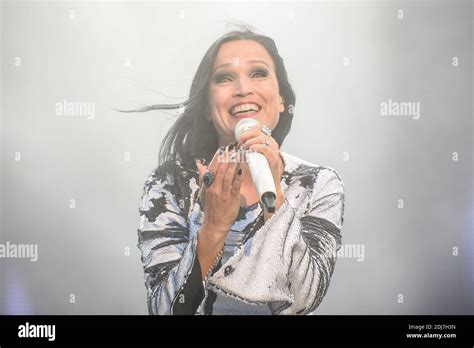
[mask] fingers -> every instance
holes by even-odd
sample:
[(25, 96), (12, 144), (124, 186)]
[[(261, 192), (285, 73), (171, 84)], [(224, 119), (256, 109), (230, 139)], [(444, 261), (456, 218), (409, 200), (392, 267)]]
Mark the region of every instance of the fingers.
[(221, 162), (219, 159), (220, 156), (223, 152), (225, 148), (223, 147), (222, 147), (218, 149), (211, 160), (208, 166), (208, 170), (210, 170), (214, 175), (216, 174), (221, 163)]
[(203, 178), (204, 173), (208, 170), (215, 176), (217, 171), (220, 164), (219, 160), (218, 159), (222, 148), (219, 148), (214, 155), (211, 161), (208, 166), (204, 166), (199, 160), (195, 160), (196, 166), (198, 170), (199, 176), (199, 184), (200, 188), (202, 186)]
[(223, 192), (230, 193), (232, 189), (232, 186), (237, 168), (240, 165), (236, 162), (231, 162), (227, 164), (227, 169), (224, 175), (222, 184), (222, 188)]
[(249, 139), (256, 137), (262, 134), (263, 134), (261, 130), (261, 125), (259, 124), (257, 124), (245, 132), (240, 135), (237, 145), (237, 147), (239, 147)]
[(267, 160), (269, 164), (270, 168), (275, 175), (277, 173), (275, 168), (281, 168), (280, 171), (285, 168), (284, 167), (284, 163), (283, 163), (281, 158), (280, 151), (269, 147), (263, 144), (255, 144), (250, 147), (249, 151), (254, 151), (263, 154), (264, 156)]
[(237, 146), (238, 147), (242, 146), (245, 150), (250, 148), (253, 144), (264, 144), (268, 139), (269, 144), (268, 146), (279, 150), (279, 145), (276, 141), (271, 135), (267, 136), (261, 129), (260, 125), (255, 126), (248, 131), (242, 134), (239, 139)]
[(240, 168), (240, 162), (237, 166), (234, 177), (233, 184), (232, 182), (231, 194), (232, 196), (236, 196), (238, 197), (243, 179), (242, 170), (242, 168)]
[(265, 144), (257, 143), (252, 145), (249, 148), (249, 150), (254, 151), (261, 153), (265, 156), (269, 163), (271, 163), (275, 162), (275, 160), (279, 159), (279, 151), (275, 151), (275, 149), (271, 148)]
[[(244, 149), (250, 149), (253, 145), (258, 144), (262, 144), (269, 147), (274, 149), (279, 150), (279, 146), (275, 139), (273, 137), (264, 135), (265, 134), (261, 134), (253, 138), (251, 138), (246, 141), (245, 141), (243, 145)], [(269, 145), (266, 145), (265, 143), (268, 139)]]
[(199, 176), (199, 186), (201, 186), (203, 180), (203, 176), (206, 170), (206, 168), (200, 161), (196, 160), (195, 159), (196, 166), (198, 170)]
[(223, 178), (227, 169), (228, 163), (222, 162), (220, 162), (216, 172), (214, 174), (214, 181), (210, 187), (208, 188), (217, 192), (221, 192), (222, 188)]
[[(199, 186), (207, 191), (230, 193), (234, 188), (234, 184), (237, 178), (237, 172), (240, 167), (240, 163), (238, 163), (235, 150), (230, 150), (230, 155), (224, 156), (225, 152), (225, 148), (220, 148), (214, 155), (207, 168), (200, 161), (196, 160), (196, 164), (199, 174)], [(214, 180), (212, 184), (207, 188), (202, 185), (204, 173), (208, 170), (213, 174)], [(239, 180), (236, 185), (240, 188)]]

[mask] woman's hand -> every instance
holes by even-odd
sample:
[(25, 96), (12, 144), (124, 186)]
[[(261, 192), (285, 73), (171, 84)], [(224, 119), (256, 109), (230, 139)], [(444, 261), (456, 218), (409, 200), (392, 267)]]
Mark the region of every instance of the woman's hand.
[[(229, 153), (229, 156), (219, 156), (224, 148), (220, 148), (215, 154), (208, 167), (205, 166), (196, 160), (196, 164), (199, 172), (200, 192), (200, 196), (204, 212), (204, 219), (203, 224), (216, 232), (225, 236), (237, 218), (240, 206), (240, 191), (242, 179), (240, 164), (236, 162), (223, 161), (222, 158), (227, 158), (231, 156), (234, 151)], [(210, 171), (215, 179), (209, 187), (203, 184), (203, 176), (206, 171), (206, 169)]]
[[(278, 144), (273, 137), (265, 135), (262, 130), (262, 126), (258, 124), (243, 133), (240, 137), (236, 147), (242, 146), (246, 150), (253, 150), (263, 154), (267, 159), (277, 190), (281, 188), (280, 183), (284, 168), (284, 163), (281, 157)], [(264, 144), (266, 139), (268, 139), (269, 145)]]
[[(268, 161), (275, 185), (277, 197), (276, 202), (276, 209), (279, 209), (284, 200), (284, 194), (281, 185), (281, 180), (284, 170), (284, 163), (280, 153), (279, 146), (274, 138), (263, 133), (262, 129), (262, 125), (258, 124), (251, 128), (240, 136), (236, 147), (242, 146), (246, 150), (252, 150), (263, 154)], [(265, 210), (264, 213), (264, 217), (265, 221), (272, 215)], [(268, 146), (264, 142), (268, 139)]]

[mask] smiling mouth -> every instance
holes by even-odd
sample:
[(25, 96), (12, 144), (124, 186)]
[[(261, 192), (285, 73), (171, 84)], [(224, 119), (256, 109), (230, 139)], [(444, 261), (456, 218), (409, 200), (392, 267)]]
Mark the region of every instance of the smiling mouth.
[(241, 104), (233, 107), (229, 112), (232, 116), (239, 117), (245, 116), (252, 115), (260, 111), (261, 107), (258, 105), (254, 103), (248, 103), (244, 104)]

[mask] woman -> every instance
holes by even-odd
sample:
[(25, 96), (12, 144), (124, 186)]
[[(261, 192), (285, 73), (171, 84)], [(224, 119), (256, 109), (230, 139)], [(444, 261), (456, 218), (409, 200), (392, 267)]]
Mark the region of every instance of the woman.
[[(307, 162), (279, 150), (291, 127), (295, 97), (282, 60), (272, 39), (246, 28), (225, 34), (211, 45), (201, 62), (192, 83), (189, 99), (184, 104), (150, 106), (139, 111), (182, 108), (182, 113), (163, 140), (160, 152), (160, 163), (146, 181), (141, 205), (138, 248), (142, 251), (149, 314), (306, 314), (315, 310), (327, 291), (341, 241), (344, 205), (344, 185), (335, 170)], [(275, 213), (269, 213), (259, 201), (247, 164), (222, 160), (222, 154), (233, 157), (237, 151), (258, 151), (266, 157), (275, 183), (277, 194)], [(233, 130), (242, 117), (251, 117), (258, 121), (257, 126), (246, 132), (236, 141)]]

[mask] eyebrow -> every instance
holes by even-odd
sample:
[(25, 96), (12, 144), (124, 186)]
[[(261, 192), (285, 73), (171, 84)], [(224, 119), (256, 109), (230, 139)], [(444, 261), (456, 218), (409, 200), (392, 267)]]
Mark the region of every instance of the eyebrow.
[[(213, 73), (214, 72), (219, 68), (227, 66), (230, 66), (234, 64), (230, 62), (226, 63), (224, 63), (217, 66), (213, 69)], [(249, 60), (248, 63), (261, 63), (265, 65), (269, 68), (269, 65), (265, 62), (261, 60)]]

